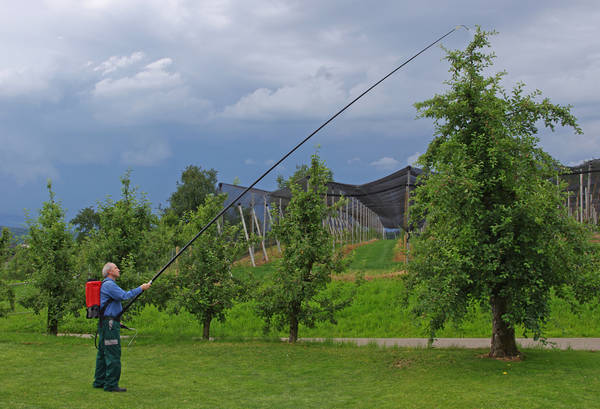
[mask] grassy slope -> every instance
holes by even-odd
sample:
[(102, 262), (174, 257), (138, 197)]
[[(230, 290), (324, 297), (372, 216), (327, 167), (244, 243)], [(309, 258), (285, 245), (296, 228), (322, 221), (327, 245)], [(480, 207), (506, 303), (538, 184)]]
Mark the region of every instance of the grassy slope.
[(305, 344), (293, 345), (260, 342), (232, 343), (181, 342), (177, 343), (141, 344), (123, 350), (123, 373), (120, 384), (130, 390), (124, 394), (110, 394), (91, 388), (95, 350), (87, 340), (34, 336), (20, 337), (1, 333), (0, 338), (0, 360), (5, 363), (0, 374), (0, 408), (95, 408), (99, 407), (160, 408), (407, 408), (433, 407), (456, 408), (471, 407), (494, 408), (573, 408), (598, 407), (600, 383), (600, 354), (588, 352), (528, 350), (523, 362), (506, 362), (477, 358), (484, 351), (410, 349), (340, 346), (325, 344)]
[[(414, 318), (400, 299), (409, 295), (402, 280), (398, 278), (368, 281), (357, 288), (353, 304), (338, 314), (337, 324), (320, 323), (314, 328), (301, 328), (300, 336), (307, 337), (422, 337), (428, 335), (425, 330), (425, 321)], [(546, 327), (546, 337), (600, 337), (600, 306), (597, 302), (581, 305), (574, 312), (567, 301), (555, 298), (551, 301), (552, 313)], [(381, 240), (355, 249), (349, 257), (348, 272), (352, 274), (359, 273), (375, 276), (404, 269), (404, 263), (393, 262), (396, 240)], [(213, 335), (230, 337), (241, 336), (261, 336), (262, 322), (253, 312), (251, 303), (243, 303), (236, 306), (228, 315), (228, 320), (225, 324), (215, 323), (213, 327)], [(488, 310), (474, 305), (464, 322), (459, 324), (448, 324), (446, 328), (438, 333), (438, 337), (488, 337), (492, 331)], [(273, 273), (274, 263), (255, 268), (247, 268), (242, 272), (247, 275), (251, 275), (261, 280)], [(353, 283), (334, 281), (329, 287), (341, 287), (346, 293), (354, 289)], [(269, 335), (286, 335), (282, 333)]]
[(394, 255), (394, 249), (397, 242), (394, 240), (379, 240), (372, 243), (356, 248), (349, 257), (348, 272), (368, 272), (369, 274), (386, 273), (404, 269), (404, 265), (393, 261)]
[[(400, 299), (407, 295), (402, 278), (390, 279), (378, 279), (366, 282), (356, 289), (355, 283), (335, 281), (330, 284), (328, 291), (336, 288), (345, 293), (356, 291), (353, 303), (346, 309), (338, 313), (337, 324), (320, 323), (314, 328), (300, 327), (300, 337), (428, 337), (423, 320), (415, 319)], [(548, 322), (545, 335), (549, 337), (600, 337), (600, 304), (590, 303), (579, 307), (577, 312), (573, 312), (567, 301), (552, 299), (552, 314)], [(169, 316), (152, 307), (147, 307), (140, 315), (127, 321), (132, 326), (139, 329), (141, 338), (171, 337), (181, 339), (187, 339), (201, 336), (201, 327), (192, 316), (184, 312), (176, 316)], [(375, 276), (379, 274), (402, 269), (403, 265), (392, 261), (394, 240), (376, 242), (356, 249), (350, 259), (349, 272), (363, 272)], [(217, 337), (263, 337), (263, 322), (254, 312), (252, 301), (238, 304), (229, 312), (226, 323), (213, 322), (210, 335)], [(436, 335), (440, 337), (488, 337), (492, 331), (488, 311), (477, 306), (473, 308), (466, 320), (459, 325), (450, 324)], [(44, 332), (44, 317), (31, 314), (19, 314), (0, 321), (0, 331)], [(92, 320), (70, 317), (60, 330), (66, 332), (95, 332), (95, 325)], [(274, 263), (256, 267), (239, 267), (235, 273), (260, 280), (266, 279), (273, 273)], [(272, 331), (266, 336), (273, 337), (286, 335), (285, 331), (279, 332)], [(14, 287), (20, 292), (28, 291), (26, 286)], [(26, 312), (20, 307), (17, 312)]]

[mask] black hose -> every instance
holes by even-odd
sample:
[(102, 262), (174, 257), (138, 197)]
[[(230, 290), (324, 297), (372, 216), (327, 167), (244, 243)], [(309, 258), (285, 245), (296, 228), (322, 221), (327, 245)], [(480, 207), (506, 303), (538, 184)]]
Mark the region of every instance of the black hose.
[[(220, 217), (236, 203), (249, 191), (268, 174), (306, 142), (347, 109), (365, 95), (382, 82), (427, 50), (448, 36), (462, 27), (468, 30), (466, 26), (461, 25), (454, 28), (415, 54), (396, 68), (379, 80), (358, 96), (336, 113), (300, 142), (273, 165), (224, 208), (205, 226), (163, 266), (160, 270), (150, 281), (151, 283), (159, 277), (184, 251)], [(137, 300), (142, 293), (140, 293), (131, 300), (123, 309), (119, 317), (128, 310), (133, 303)]]

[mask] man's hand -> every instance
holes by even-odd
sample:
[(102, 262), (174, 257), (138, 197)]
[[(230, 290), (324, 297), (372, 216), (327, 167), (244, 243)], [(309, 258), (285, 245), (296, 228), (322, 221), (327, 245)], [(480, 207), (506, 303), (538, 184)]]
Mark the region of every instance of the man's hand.
[(151, 282), (147, 282), (149, 283), (145, 283), (141, 285), (141, 287), (143, 291), (147, 290), (151, 286)]

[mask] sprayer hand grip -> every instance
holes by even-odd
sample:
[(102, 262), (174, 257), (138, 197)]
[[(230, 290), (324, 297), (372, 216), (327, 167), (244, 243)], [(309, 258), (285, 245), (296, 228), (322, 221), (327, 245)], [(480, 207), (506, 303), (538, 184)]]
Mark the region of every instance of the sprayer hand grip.
[(151, 286), (151, 282), (147, 282), (149, 283), (145, 283), (141, 285), (141, 287), (143, 291), (147, 290)]

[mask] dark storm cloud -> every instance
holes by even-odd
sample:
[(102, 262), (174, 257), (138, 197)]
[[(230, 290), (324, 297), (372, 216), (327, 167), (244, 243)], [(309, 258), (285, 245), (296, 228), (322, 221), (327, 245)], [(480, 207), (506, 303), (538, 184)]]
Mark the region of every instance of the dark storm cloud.
[[(191, 162), (219, 169), (221, 179), (229, 181), (239, 175), (246, 184), (261, 167), (384, 74), (432, 40), (458, 24), (481, 25), (486, 29), (496, 29), (501, 33), (492, 39), (499, 69), (507, 69), (507, 87), (521, 80), (561, 104), (572, 104), (587, 135), (575, 138), (569, 130), (541, 134), (542, 146), (565, 162), (573, 162), (600, 154), (599, 86), (600, 54), (597, 44), (599, 11), (596, 1), (562, 2), (555, 1), (455, 2), (431, 1), (412, 2), (282, 1), (178, 1), (46, 0), (36, 4), (12, 2), (0, 13), (0, 112), (0, 179), (3, 189), (16, 191), (27, 185), (41, 185), (46, 178), (73, 181), (66, 173), (75, 170), (106, 185), (105, 178), (115, 176), (106, 166), (140, 169), (141, 187), (155, 181), (151, 173), (169, 174), (173, 185), (180, 171)], [(382, 175), (391, 168), (404, 166), (425, 150), (433, 128), (427, 120), (415, 121), (414, 103), (443, 91), (447, 68), (442, 51), (437, 47), (417, 59), (341, 117), (314, 142), (323, 144), (322, 152), (337, 175), (348, 182), (363, 182)], [(443, 42), (449, 48), (463, 47), (471, 37), (461, 30)], [(173, 187), (151, 185), (148, 190), (154, 202), (163, 201)], [(294, 160), (301, 161), (314, 147), (309, 147)], [(23, 192), (23, 208), (34, 197)], [(81, 207), (82, 199), (74, 201), (70, 208)], [(288, 163), (284, 168), (292, 172), (296, 163)], [(76, 187), (64, 185), (65, 195)], [(93, 200), (103, 197), (100, 189)]]

